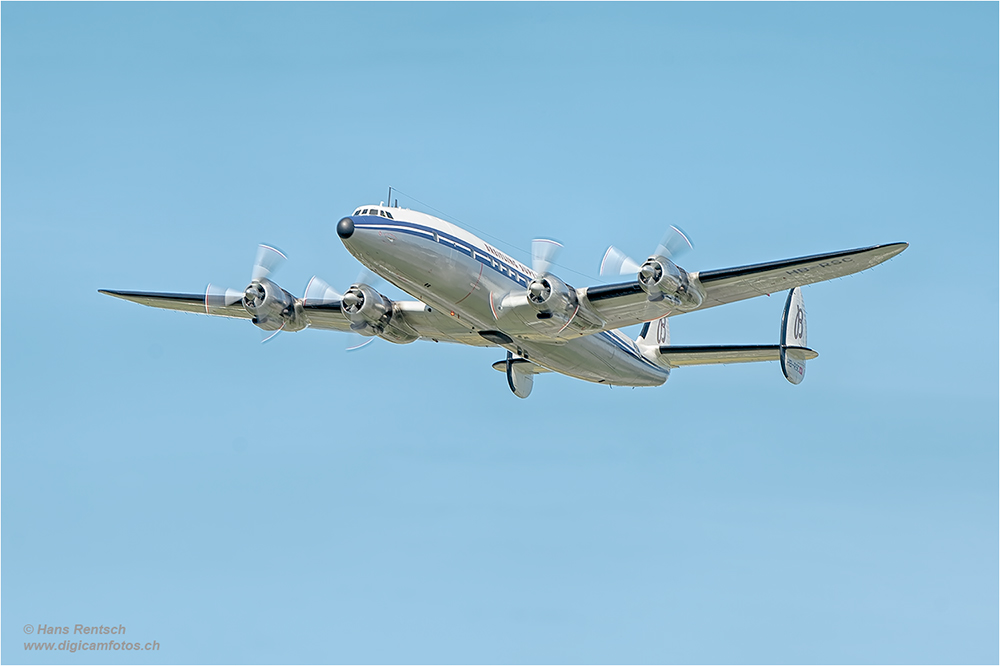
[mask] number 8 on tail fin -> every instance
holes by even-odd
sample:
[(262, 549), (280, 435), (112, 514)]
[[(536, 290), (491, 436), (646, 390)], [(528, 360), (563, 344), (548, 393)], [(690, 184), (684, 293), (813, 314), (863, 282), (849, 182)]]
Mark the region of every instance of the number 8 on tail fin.
[(787, 380), (793, 384), (798, 384), (802, 382), (805, 374), (806, 356), (803, 352), (807, 346), (807, 337), (806, 314), (801, 288), (797, 287), (790, 291), (782, 315), (780, 339), (780, 360), (783, 373)]
[(665, 316), (660, 319), (644, 323), (639, 336), (636, 341), (641, 351), (652, 349), (658, 350), (659, 346), (670, 344), (670, 334), (668, 316)]

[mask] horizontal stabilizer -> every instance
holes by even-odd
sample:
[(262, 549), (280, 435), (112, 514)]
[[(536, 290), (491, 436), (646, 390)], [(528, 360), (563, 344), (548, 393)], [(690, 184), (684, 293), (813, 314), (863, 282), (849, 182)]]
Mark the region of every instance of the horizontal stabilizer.
[[(659, 359), (665, 362), (671, 367), (773, 361), (780, 360), (782, 345), (738, 345), (684, 346), (664, 345), (659, 347)], [(785, 353), (790, 357), (802, 360), (817, 358), (818, 352), (804, 347), (785, 347)]]

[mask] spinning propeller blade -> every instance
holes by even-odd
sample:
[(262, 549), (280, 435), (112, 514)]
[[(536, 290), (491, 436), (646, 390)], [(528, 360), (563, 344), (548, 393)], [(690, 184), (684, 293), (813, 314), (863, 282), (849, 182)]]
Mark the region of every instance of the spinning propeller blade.
[(237, 304), (242, 300), (243, 292), (233, 289), (229, 289), (209, 283), (206, 289), (205, 301), (206, 313), (211, 313), (221, 308)]
[(304, 305), (322, 305), (340, 302), (344, 296), (337, 291), (322, 279), (317, 276), (313, 276), (310, 280), (306, 287), (302, 301)]
[(671, 225), (663, 238), (657, 248), (655, 256), (663, 256), (671, 260), (682, 255), (694, 247), (693, 246), (688, 236), (679, 227)]
[(563, 246), (555, 240), (539, 238), (532, 241), (532, 268), (534, 272), (540, 275), (548, 274), (551, 267), (559, 251)]
[(254, 266), (252, 272), (251, 281), (258, 281), (267, 277), (273, 272), (286, 260), (286, 256), (278, 249), (264, 244), (259, 245)]
[(601, 276), (635, 273), (639, 270), (640, 264), (626, 254), (615, 246), (610, 245), (601, 263), (600, 272)]
[(284, 322), (280, 328), (271, 332), (261, 329), (262, 337), (263, 335), (261, 342), (262, 344), (267, 342), (272, 339), (280, 333), (284, 328)]
[(349, 352), (358, 350), (372, 343), (376, 338), (375, 336), (367, 337), (357, 333), (353, 333), (349, 341), (346, 350)]

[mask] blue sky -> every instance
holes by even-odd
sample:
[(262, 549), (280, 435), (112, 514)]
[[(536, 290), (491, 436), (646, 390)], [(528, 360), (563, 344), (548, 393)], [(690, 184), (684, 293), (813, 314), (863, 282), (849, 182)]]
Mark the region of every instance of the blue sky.
[[(5, 663), (534, 662), (996, 662), (998, 658), (998, 4), (2, 4), (2, 578), (2, 658)], [(388, 185), (496, 237), (522, 262), (533, 236), (557, 237), (567, 245), (560, 262), (575, 285), (592, 281), (608, 243), (642, 256), (672, 223), (684, 227), (696, 244), (684, 267), (705, 270), (893, 241), (911, 242), (906, 253), (871, 272), (805, 288), (811, 345), (821, 353), (798, 388), (785, 382), (776, 364), (680, 369), (659, 389), (611, 389), (560, 377), (540, 376), (530, 400), (516, 400), (490, 364), (502, 356), (495, 350), (378, 342), (352, 355), (333, 332), (284, 334), (265, 346), (249, 324), (146, 309), (97, 295), (98, 288), (201, 292), (209, 281), (239, 288), (247, 281), (257, 243), (274, 242), (290, 256), (276, 280), (298, 294), (313, 274), (346, 286), (359, 270), (334, 233), (335, 221), (358, 205), (383, 200)], [(783, 298), (773, 296), (673, 319), (675, 344), (776, 342)], [(159, 642), (158, 653), (27, 653), (23, 625), (125, 624), (128, 639)]]

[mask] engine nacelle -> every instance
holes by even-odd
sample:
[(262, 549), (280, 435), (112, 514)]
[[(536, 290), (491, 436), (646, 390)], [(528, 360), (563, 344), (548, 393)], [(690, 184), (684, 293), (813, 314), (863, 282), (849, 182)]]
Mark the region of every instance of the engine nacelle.
[(396, 304), (366, 284), (359, 284), (351, 287), (341, 300), (341, 311), (351, 323), (351, 329), (365, 336), (378, 336), (391, 342), (401, 344), (413, 342), (418, 339), (419, 335), (399, 319), (393, 319)]
[(547, 318), (543, 315), (559, 317), (568, 320), (576, 310), (578, 306), (576, 291), (570, 288), (564, 283), (553, 275), (544, 275), (534, 279), (527, 287), (527, 300), (539, 313), (539, 318)]
[(659, 255), (648, 259), (640, 268), (637, 278), (641, 288), (648, 294), (651, 301), (668, 300), (680, 309), (694, 309), (701, 305), (704, 296), (700, 289), (690, 281), (688, 274), (667, 258)]
[(351, 287), (343, 297), (341, 302), (342, 312), (351, 323), (351, 329), (363, 335), (372, 336), (379, 334), (388, 323), (392, 312), (392, 305), (391, 301), (366, 284), (358, 284)]
[(301, 304), (294, 296), (266, 278), (254, 281), (247, 287), (243, 295), (242, 304), (245, 310), (252, 315), (252, 323), (263, 330), (274, 331), (280, 329), (288, 331), (297, 331), (306, 327), (306, 319), (302, 314)]
[(577, 290), (550, 274), (537, 277), (529, 283), (527, 290), (511, 292), (499, 298), (491, 296), (491, 306), (497, 321), (497, 328), (507, 335), (529, 338), (537, 338), (552, 342), (570, 339), (599, 330), (604, 326), (604, 321), (581, 301)]

